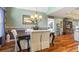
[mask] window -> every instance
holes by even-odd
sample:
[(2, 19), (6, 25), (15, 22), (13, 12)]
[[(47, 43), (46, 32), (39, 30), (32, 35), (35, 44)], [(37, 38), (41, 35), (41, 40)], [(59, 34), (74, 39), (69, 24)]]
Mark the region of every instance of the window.
[(51, 29), (52, 32), (56, 31), (54, 30), (55, 26), (54, 23), (54, 19), (50, 18), (48, 18), (48, 28)]
[(4, 36), (4, 11), (1, 7), (0, 10), (0, 37)]

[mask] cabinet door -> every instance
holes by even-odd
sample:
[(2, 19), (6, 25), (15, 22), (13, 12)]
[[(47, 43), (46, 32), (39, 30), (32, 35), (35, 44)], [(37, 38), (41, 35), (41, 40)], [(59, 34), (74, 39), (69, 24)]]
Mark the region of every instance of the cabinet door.
[(45, 31), (46, 32), (42, 31), (37, 31), (39, 32), (32, 32), (31, 34), (31, 38), (30, 42), (31, 46), (30, 44), (31, 50), (32, 51), (37, 51), (47, 48), (49, 48), (49, 32)]
[(49, 32), (43, 32), (42, 35), (42, 43), (41, 41), (42, 46), (41, 47), (42, 49), (49, 48)]
[(31, 45), (31, 51), (37, 51), (41, 49), (40, 46), (40, 37), (41, 33), (39, 32), (32, 32), (31, 36), (30, 45), (31, 43), (30, 47)]
[(72, 34), (73, 32), (73, 27), (72, 29), (73, 26), (71, 21), (68, 20), (70, 19), (64, 19), (63, 22), (63, 34)]

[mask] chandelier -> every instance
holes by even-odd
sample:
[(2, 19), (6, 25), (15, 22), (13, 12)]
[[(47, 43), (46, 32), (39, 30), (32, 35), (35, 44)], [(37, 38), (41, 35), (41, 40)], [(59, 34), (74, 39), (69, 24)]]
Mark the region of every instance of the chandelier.
[(40, 16), (40, 13), (37, 12), (37, 7), (35, 13), (30, 16), (26, 17), (28, 16), (24, 16), (23, 21), (24, 24), (34, 24), (35, 27), (40, 27), (38, 25), (39, 23), (42, 19), (43, 18), (41, 14)]
[(30, 20), (35, 24), (38, 24), (42, 18), (42, 15), (39, 15), (37, 12), (37, 7), (35, 13), (35, 14), (30, 16)]

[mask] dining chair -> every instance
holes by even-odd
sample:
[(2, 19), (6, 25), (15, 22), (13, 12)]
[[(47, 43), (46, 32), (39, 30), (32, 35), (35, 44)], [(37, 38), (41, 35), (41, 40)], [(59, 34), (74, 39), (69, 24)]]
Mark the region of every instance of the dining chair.
[[(24, 35), (26, 36), (22, 35), (24, 36), (19, 36), (17, 42), (17, 44), (19, 48), (19, 52), (30, 52), (30, 44), (29, 46), (30, 35)], [(21, 40), (22, 42), (24, 40), (28, 41), (26, 42), (27, 44), (27, 48), (26, 49), (22, 48)], [(25, 46), (26, 46), (26, 45), (25, 44)]]

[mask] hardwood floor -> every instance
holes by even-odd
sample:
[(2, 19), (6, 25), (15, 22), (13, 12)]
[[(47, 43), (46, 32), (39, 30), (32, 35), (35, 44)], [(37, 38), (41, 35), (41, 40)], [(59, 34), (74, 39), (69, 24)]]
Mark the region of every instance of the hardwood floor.
[[(77, 52), (78, 50), (78, 45), (79, 43), (75, 41), (73, 37), (75, 37), (71, 34), (66, 34), (68, 35), (63, 35), (55, 37), (54, 43), (54, 47), (52, 44), (49, 48), (47, 48), (36, 52)], [(23, 50), (25, 51), (21, 51), (23, 52), (27, 52), (27, 50)]]
[[(44, 49), (37, 52), (77, 52), (78, 51), (78, 44), (79, 44), (78, 42), (75, 41), (74, 38), (73, 38), (74, 36), (70, 34), (67, 34), (67, 35), (61, 35), (61, 36), (57, 36), (57, 37), (56, 36), (54, 41), (54, 46), (52, 45), (49, 48)], [(9, 43), (4, 46), (2, 48), (0, 48), (0, 51), (10, 51), (13, 50), (14, 48), (11, 47), (14, 47), (15, 46), (15, 42), (14, 41)], [(10, 49), (10, 46), (12, 49)], [(10, 50), (7, 50), (7, 49), (10, 49)], [(23, 51), (26, 52), (26, 50)]]
[(63, 35), (56, 37), (54, 42), (54, 46), (51, 45), (49, 48), (41, 50), (39, 51), (46, 52), (77, 52), (78, 50), (78, 42), (74, 41), (73, 35), (69, 34), (65, 35)]
[(0, 52), (14, 52), (15, 50), (15, 41), (11, 41), (11, 42), (6, 43), (4, 46), (0, 47)]

